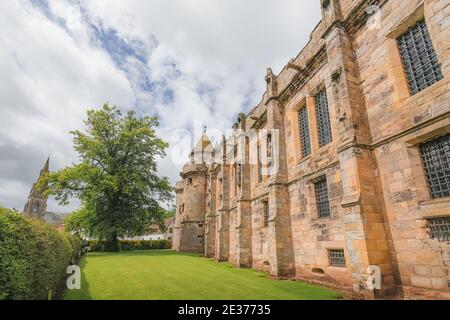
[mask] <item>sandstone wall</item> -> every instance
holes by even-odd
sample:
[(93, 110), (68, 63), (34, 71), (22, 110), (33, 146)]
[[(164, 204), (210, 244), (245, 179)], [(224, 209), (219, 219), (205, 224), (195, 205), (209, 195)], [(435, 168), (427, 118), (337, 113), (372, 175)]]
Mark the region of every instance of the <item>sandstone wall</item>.
[[(397, 0), (323, 0), (322, 9), (323, 19), (312, 32), (309, 43), (276, 77), (269, 68), (266, 76), (267, 88), (260, 103), (246, 116), (240, 115), (235, 127), (247, 133), (247, 138), (239, 140), (239, 132), (217, 147), (217, 164), (208, 169), (209, 183), (204, 175), (178, 193), (177, 206), (186, 210), (176, 221), (181, 227), (181, 242), (186, 249), (193, 243), (196, 251), (200, 250), (198, 239), (192, 237), (202, 232), (197, 222), (206, 221), (205, 254), (221, 261), (227, 260), (238, 266), (248, 266), (269, 272), (275, 276), (305, 279), (355, 291), (369, 297), (401, 292), (406, 298), (450, 298), (449, 285), (450, 244), (430, 239), (427, 218), (450, 216), (450, 198), (433, 200), (430, 195), (419, 152), (419, 144), (450, 131), (450, 0), (401, 1)], [(414, 96), (410, 94), (396, 38), (424, 17), (445, 78)], [(322, 148), (318, 141), (315, 95), (321, 90), (326, 90), (333, 140)], [(298, 114), (301, 107), (307, 107), (312, 154), (302, 158)], [(314, 183), (326, 177), (331, 215), (327, 218), (319, 218)], [(267, 168), (268, 152), (267, 135), (276, 129), (279, 154), (274, 157), (278, 170), (270, 173)], [(381, 271), (382, 289), (373, 291), (367, 284), (370, 274), (369, 266), (378, 266)], [(327, 251), (335, 249), (344, 250), (345, 266), (331, 266)], [(259, 180), (257, 147), (263, 151), (263, 178)], [(264, 202), (270, 207), (268, 220), (264, 221)], [(367, 14), (370, 5), (378, 5), (380, 10)], [(245, 166), (239, 167), (239, 159), (244, 159)]]

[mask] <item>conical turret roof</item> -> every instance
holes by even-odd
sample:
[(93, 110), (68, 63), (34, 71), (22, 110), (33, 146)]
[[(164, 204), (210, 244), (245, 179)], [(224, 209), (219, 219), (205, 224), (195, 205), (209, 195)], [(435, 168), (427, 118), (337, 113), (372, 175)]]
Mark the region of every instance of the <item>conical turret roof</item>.
[(192, 151), (192, 152), (203, 151), (210, 147), (212, 144), (207, 134), (203, 134), (196, 145)]

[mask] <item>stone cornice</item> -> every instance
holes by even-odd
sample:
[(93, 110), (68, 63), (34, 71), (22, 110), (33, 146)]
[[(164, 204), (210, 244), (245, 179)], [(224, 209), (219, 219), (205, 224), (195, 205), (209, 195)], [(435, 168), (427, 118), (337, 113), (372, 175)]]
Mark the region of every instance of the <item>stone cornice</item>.
[(267, 121), (267, 113), (265, 110), (260, 117), (256, 121), (251, 128), (252, 129), (260, 129), (264, 127), (266, 125)]
[(297, 72), (288, 85), (282, 91), (279, 95), (279, 101), (282, 106), (286, 105), (293, 95), (297, 93), (299, 89), (303, 87), (310, 79), (327, 61), (327, 56), (326, 47), (322, 46), (317, 52), (305, 65), (302, 71)]
[(350, 11), (345, 20), (336, 20), (327, 28), (322, 36), (325, 39), (334, 28), (338, 27), (345, 30), (349, 35), (353, 35), (359, 31), (366, 23), (370, 15), (367, 10), (371, 6), (375, 5), (381, 7), (382, 7), (390, 0), (366, 0), (362, 1)]
[(350, 35), (352, 35), (359, 31), (366, 23), (370, 15), (367, 11), (368, 7), (375, 5), (380, 7), (380, 8), (384, 6), (389, 0), (368, 0), (362, 1), (359, 5), (355, 6), (348, 15), (346, 20), (344, 22), (345, 28)]

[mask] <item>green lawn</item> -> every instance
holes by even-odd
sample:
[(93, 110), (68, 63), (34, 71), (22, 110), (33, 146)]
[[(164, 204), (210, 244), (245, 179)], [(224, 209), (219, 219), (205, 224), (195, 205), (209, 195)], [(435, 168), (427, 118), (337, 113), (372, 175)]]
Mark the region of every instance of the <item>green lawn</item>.
[(266, 274), (248, 269), (238, 269), (227, 263), (219, 263), (206, 258), (191, 254), (182, 254), (167, 250), (151, 251), (125, 252), (116, 254), (92, 253), (83, 258), (81, 262), (82, 276), (82, 290), (66, 291), (65, 300), (85, 300), (89, 299), (102, 300), (118, 299), (133, 300), (213, 300), (220, 299), (227, 300), (256, 299), (267, 300), (271, 299), (284, 300), (327, 299), (336, 299), (341, 297), (340, 293), (324, 288), (295, 281), (282, 281), (270, 279)]

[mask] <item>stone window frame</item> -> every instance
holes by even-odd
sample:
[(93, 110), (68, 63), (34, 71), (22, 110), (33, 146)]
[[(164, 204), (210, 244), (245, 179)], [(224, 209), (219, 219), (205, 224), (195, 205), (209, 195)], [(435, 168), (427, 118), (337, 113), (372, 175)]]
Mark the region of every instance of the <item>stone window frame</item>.
[[(315, 117), (312, 113), (314, 113), (314, 105), (315, 104), (311, 103), (312, 97), (308, 96), (309, 97), (304, 97), (293, 107), (292, 111), (294, 115), (292, 119), (294, 124), (294, 129), (293, 136), (295, 149), (295, 153), (297, 160), (297, 164), (311, 158), (315, 150), (315, 139), (314, 135)], [(300, 125), (300, 114), (301, 110), (306, 110), (306, 112), (308, 123), (308, 135), (310, 148), (308, 156), (303, 154), (302, 133), (302, 129)]]
[(312, 153), (312, 147), (311, 134), (309, 116), (308, 111), (308, 107), (305, 105), (299, 109), (298, 114), (299, 131), (300, 145), (301, 158), (303, 159), (309, 157)]
[(422, 157), (420, 151), (420, 145), (424, 143), (435, 139), (450, 132), (450, 124), (439, 124), (430, 126), (425, 132), (420, 131), (420, 134), (413, 135), (405, 140), (407, 155), (410, 165), (412, 175), (414, 182), (413, 193), (415, 194), (415, 198), (419, 214), (420, 215), (416, 221), (418, 236), (429, 241), (434, 242), (438, 241), (431, 238), (430, 230), (428, 227), (428, 220), (430, 219), (448, 216), (450, 204), (450, 198), (443, 198), (433, 199), (429, 188), (424, 167), (422, 161)]
[[(329, 193), (328, 182), (326, 178), (325, 178), (318, 181), (314, 184), (316, 202), (316, 206), (317, 214), (319, 219), (323, 219), (330, 218), (331, 216), (330, 198)], [(319, 199), (323, 200), (320, 204), (318, 201)], [(319, 193), (320, 192), (324, 193), (323, 194), (323, 195)], [(323, 185), (323, 188), (320, 187)]]
[[(347, 263), (346, 250), (343, 248), (327, 248), (327, 255), (328, 263), (329, 267), (338, 268), (347, 268)], [(337, 261), (333, 261), (333, 259), (341, 259), (343, 263), (334, 264)], [(338, 257), (333, 255), (333, 253), (337, 253), (341, 254), (342, 252), (342, 257)]]
[[(322, 80), (310, 90), (306, 100), (306, 103), (308, 110), (310, 133), (311, 147), (311, 155), (305, 158), (306, 159), (315, 154), (319, 150), (328, 148), (336, 143), (336, 133), (335, 122), (333, 116), (334, 116), (332, 95), (329, 91), (325, 79)], [(316, 96), (323, 91), (324, 91), (326, 95), (328, 106), (328, 112), (330, 123), (330, 131), (332, 139), (329, 143), (321, 146), (319, 141), (320, 139), (319, 132), (319, 128), (316, 109)]]
[[(261, 205), (262, 223), (262, 228), (268, 228), (270, 219), (270, 210), (269, 199), (267, 198), (265, 198), (260, 200)], [(266, 212), (266, 208), (267, 210), (267, 215)]]
[[(409, 138), (404, 142), (407, 148), (407, 152), (414, 181), (415, 191), (419, 206), (426, 211), (430, 207), (434, 206), (437, 203), (443, 203), (450, 202), (450, 197), (433, 199), (428, 183), (420, 149), (420, 146), (424, 143), (434, 140), (450, 132), (450, 124), (447, 124), (439, 127), (431, 127), (425, 132), (421, 132), (421, 134)], [(432, 216), (441, 215), (436, 209), (436, 214), (432, 214)], [(431, 217), (428, 213), (425, 217)]]
[[(314, 101), (316, 117), (316, 122), (317, 134), (319, 142), (319, 148), (325, 147), (333, 143), (333, 135), (331, 123), (330, 107), (329, 98), (327, 91), (324, 87), (323, 89), (318, 92), (314, 96)], [(322, 105), (323, 110), (318, 109)], [(323, 100), (322, 103), (317, 103), (321, 101), (319, 100)], [(321, 98), (322, 94), (325, 97)]]
[[(333, 216), (333, 210), (331, 206), (331, 200), (329, 192), (330, 188), (329, 187), (329, 180), (325, 172), (321, 172), (308, 180), (308, 192), (310, 196), (311, 202), (311, 212), (312, 220), (316, 220), (322, 222), (332, 220)], [(326, 182), (328, 194), (329, 210), (330, 214), (328, 216), (320, 217), (318, 208), (317, 203), (315, 187), (317, 183), (322, 181), (325, 180)]]
[[(396, 98), (397, 102), (406, 100), (414, 97), (415, 98), (437, 86), (438, 86), (445, 80), (445, 76), (440, 80), (421, 91), (415, 94), (411, 94), (406, 71), (403, 62), (403, 60), (397, 40), (400, 36), (406, 32), (423, 19), (429, 28), (430, 23), (425, 14), (425, 6), (422, 0), (420, 4), (408, 13), (406, 13), (404, 17), (385, 34), (385, 38), (387, 39), (387, 44), (391, 63), (390, 70), (401, 70), (394, 75), (396, 80), (393, 85), (397, 94)], [(431, 42), (432, 42), (434, 46), (433, 35), (430, 33)], [(434, 48), (439, 61), (439, 56), (436, 51), (436, 46)]]
[[(433, 153), (436, 151), (434, 146), (428, 148), (427, 153), (424, 152), (427, 145), (431, 145), (435, 144), (439, 140), (443, 140), (439, 152), (444, 151), (450, 148), (450, 133), (445, 134), (447, 135), (443, 135), (424, 143), (419, 146), (422, 158), (422, 161), (427, 180), (428, 188), (433, 199), (437, 199), (450, 198), (450, 182), (448, 181), (450, 178), (449, 172), (446, 170), (434, 170), (430, 172), (430, 163), (434, 164), (431, 167), (434, 167), (435, 160), (438, 160), (439, 163), (445, 163), (446, 158), (448, 161), (448, 153), (444, 158), (438, 157), (433, 157)], [(433, 161), (429, 161), (431, 156)], [(446, 187), (447, 189), (443, 189), (440, 187)], [(438, 175), (438, 178), (434, 177), (435, 175)], [(445, 182), (441, 183), (443, 179)], [(442, 189), (439, 191), (436, 189)], [(444, 146), (443, 150), (441, 148)], [(438, 182), (438, 185), (435, 183)], [(425, 157), (428, 159), (427, 161)], [(439, 188), (435, 187), (439, 186)]]
[[(313, 106), (311, 102), (312, 97), (308, 96), (305, 96), (298, 102), (294, 105), (291, 111), (292, 113), (291, 121), (292, 125), (293, 133), (291, 137), (294, 147), (295, 153), (294, 151), (295, 162), (298, 164), (306, 161), (311, 158), (316, 149), (315, 146), (315, 139), (314, 132), (315, 122), (314, 115), (310, 112), (314, 113)], [(303, 157), (302, 152), (301, 134), (300, 121), (300, 109), (306, 108), (308, 119), (308, 127), (309, 133), (310, 147), (311, 151), (309, 155)]]
[(450, 215), (445, 216), (429, 218), (427, 220), (427, 227), (429, 230), (430, 239), (445, 243), (450, 243)]
[(262, 153), (262, 147), (258, 136), (257, 147), (257, 158), (257, 183), (260, 184), (264, 182), (263, 170)]
[(257, 131), (253, 131), (250, 135), (246, 137), (248, 145), (249, 151), (249, 163), (251, 166), (251, 176), (250, 178), (252, 182), (257, 187), (263, 185), (266, 181), (267, 170), (264, 165), (264, 162), (267, 152), (264, 148), (265, 146), (267, 149), (267, 134), (263, 134), (268, 132), (265, 126), (264, 127), (258, 128)]
[(233, 179), (233, 193), (235, 198), (239, 197), (238, 196), (239, 191), (238, 184), (238, 167), (239, 165), (236, 161), (232, 166), (231, 175)]
[[(434, 84), (441, 81), (443, 77), (441, 65), (432, 41), (427, 22), (424, 19), (420, 20), (413, 26), (397, 38), (397, 41), (400, 54), (404, 67), (404, 71), (407, 76), (410, 95), (413, 96), (423, 91)], [(415, 29), (421, 36), (422, 41), (421, 43), (426, 45), (425, 55), (427, 59), (430, 59), (428, 65), (430, 69), (425, 69), (422, 58), (414, 60), (410, 58), (410, 51), (405, 49), (406, 44), (404, 39), (416, 38), (412, 33)], [(420, 69), (422, 77), (425, 82), (421, 85), (418, 84), (418, 79), (415, 74), (413, 66), (417, 66), (416, 62), (420, 62), (421, 68)], [(418, 42), (414, 40), (413, 45), (416, 53), (419, 53), (419, 49), (417, 49)], [(425, 71), (431, 71), (432, 71), (431, 75), (434, 79), (430, 79), (425, 75)], [(429, 43), (430, 47), (427, 46)]]

